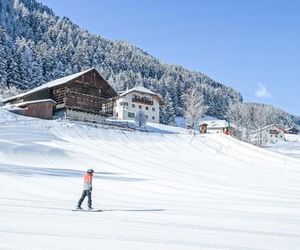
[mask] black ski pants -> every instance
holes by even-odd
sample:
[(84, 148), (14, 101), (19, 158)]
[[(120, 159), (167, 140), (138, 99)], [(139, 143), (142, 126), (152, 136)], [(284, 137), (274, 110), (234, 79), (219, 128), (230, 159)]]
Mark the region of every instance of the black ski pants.
[(81, 205), (84, 200), (87, 195), (88, 197), (88, 207), (91, 207), (92, 206), (92, 202), (91, 195), (92, 191), (90, 190), (83, 190), (80, 200), (78, 202), (78, 207), (81, 207)]

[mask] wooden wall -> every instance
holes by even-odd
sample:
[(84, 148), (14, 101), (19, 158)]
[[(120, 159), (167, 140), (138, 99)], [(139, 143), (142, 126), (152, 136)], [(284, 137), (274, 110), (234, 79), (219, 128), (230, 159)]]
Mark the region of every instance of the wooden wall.
[(40, 103), (36, 103), (28, 104), (23, 106), (24, 110), (24, 115), (26, 116), (44, 119), (52, 119), (53, 111), (54, 102), (42, 102)]
[(113, 116), (113, 98), (118, 95), (96, 71), (93, 70), (65, 84), (52, 88), (50, 92), (51, 93), (51, 97), (57, 104), (56, 108), (59, 109), (65, 108), (66, 109), (71, 109), (79, 111), (107, 116)]
[(44, 88), (46, 89), (43, 89), (39, 91), (37, 91), (23, 97), (23, 101), (25, 102), (28, 101), (39, 100), (46, 99), (50, 99), (50, 92), (48, 88)]

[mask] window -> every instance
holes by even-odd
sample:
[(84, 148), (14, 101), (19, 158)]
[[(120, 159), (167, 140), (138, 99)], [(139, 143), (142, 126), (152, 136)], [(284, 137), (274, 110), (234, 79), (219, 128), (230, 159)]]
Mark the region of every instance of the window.
[(155, 109), (156, 108), (152, 107), (152, 111), (155, 111)]
[(120, 106), (128, 106), (128, 103), (126, 102), (120, 102)]
[(116, 117), (118, 117), (118, 113), (116, 113)]
[(156, 117), (152, 116), (152, 120), (155, 120), (155, 118)]
[(146, 115), (147, 120), (148, 119), (148, 115)]
[(148, 110), (149, 108), (147, 105), (145, 109)]
[(131, 112), (128, 112), (128, 117), (133, 118), (135, 117), (135, 113)]
[(143, 106), (139, 105), (139, 109), (142, 109), (142, 107)]
[(132, 104), (132, 107), (135, 108), (135, 104)]

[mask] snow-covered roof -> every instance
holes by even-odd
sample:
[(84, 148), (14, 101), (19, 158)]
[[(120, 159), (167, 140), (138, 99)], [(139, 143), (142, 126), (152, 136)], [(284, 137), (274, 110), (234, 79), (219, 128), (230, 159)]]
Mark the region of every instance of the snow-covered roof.
[(228, 127), (228, 122), (225, 120), (207, 120), (205, 121), (204, 121), (200, 124), (206, 123), (208, 128), (212, 129), (214, 128), (218, 129), (216, 128), (221, 128)]
[(271, 124), (269, 125), (268, 125), (262, 128), (261, 130), (265, 130), (271, 127), (276, 127), (281, 130), (284, 131), (286, 130), (284, 129), (278, 125), (276, 124)]
[(138, 86), (136, 87), (135, 87), (120, 94), (120, 96), (124, 96), (131, 92), (136, 91), (136, 92), (140, 92), (152, 95), (154, 95), (158, 96), (157, 94), (150, 90), (142, 86)]
[(300, 130), (294, 127), (291, 127), (284, 130), (289, 131), (298, 131)]
[(38, 91), (60, 85), (68, 82), (90, 71), (94, 69), (95, 68), (92, 68), (81, 72), (64, 77), (48, 82), (37, 87), (32, 89), (32, 90), (16, 95), (2, 100), (3, 103), (8, 102), (8, 101), (24, 97), (25, 96), (35, 92)]
[(50, 99), (43, 99), (41, 100), (36, 100), (23, 102), (15, 104), (15, 106), (19, 107), (25, 105), (38, 103), (49, 102), (53, 102), (55, 105), (56, 103), (54, 100)]

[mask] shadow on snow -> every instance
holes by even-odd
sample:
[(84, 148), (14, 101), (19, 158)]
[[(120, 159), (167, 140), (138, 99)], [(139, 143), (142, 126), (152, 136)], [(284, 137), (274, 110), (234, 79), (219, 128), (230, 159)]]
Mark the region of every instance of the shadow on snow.
[[(30, 177), (40, 176), (57, 177), (75, 177), (82, 178), (85, 173), (85, 171), (75, 170), (72, 169), (54, 168), (32, 167), (19, 165), (14, 165), (7, 164), (3, 165), (0, 165), (0, 174), (19, 175), (19, 176)], [(129, 182), (140, 181), (144, 181), (148, 179), (137, 178), (123, 177), (122, 177), (120, 173), (104, 172), (96, 172), (94, 176), (95, 179), (103, 179), (117, 181), (124, 181)]]

